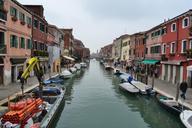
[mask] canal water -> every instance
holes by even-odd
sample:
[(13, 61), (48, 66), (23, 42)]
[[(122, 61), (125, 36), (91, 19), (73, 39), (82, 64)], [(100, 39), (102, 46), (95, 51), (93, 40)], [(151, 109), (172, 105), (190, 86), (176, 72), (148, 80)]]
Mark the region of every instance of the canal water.
[(179, 119), (179, 118), (173, 115), (162, 108), (158, 104), (154, 97), (149, 97), (138, 95), (131, 95), (119, 89), (119, 79), (113, 75), (113, 73), (105, 70), (99, 62), (92, 60), (88, 68), (78, 73), (71, 79), (65, 82), (64, 86), (66, 87), (65, 101), (60, 109), (56, 119), (52, 127), (61, 128), (184, 128)]

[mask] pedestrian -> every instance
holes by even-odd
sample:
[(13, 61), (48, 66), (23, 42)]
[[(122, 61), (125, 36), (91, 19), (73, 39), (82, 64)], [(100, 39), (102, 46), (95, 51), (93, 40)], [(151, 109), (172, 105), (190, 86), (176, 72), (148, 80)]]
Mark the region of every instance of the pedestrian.
[(188, 85), (186, 81), (183, 81), (180, 85), (180, 89), (182, 93), (180, 96), (181, 96), (185, 101), (186, 97), (185, 95), (188, 87)]

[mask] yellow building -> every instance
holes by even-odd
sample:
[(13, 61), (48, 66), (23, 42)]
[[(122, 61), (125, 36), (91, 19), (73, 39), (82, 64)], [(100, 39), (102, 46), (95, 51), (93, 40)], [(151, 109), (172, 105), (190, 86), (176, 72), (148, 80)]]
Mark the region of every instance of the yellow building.
[(128, 34), (126, 37), (122, 39), (122, 44), (121, 57), (121, 61), (127, 61), (128, 63), (129, 57), (130, 43), (130, 37)]

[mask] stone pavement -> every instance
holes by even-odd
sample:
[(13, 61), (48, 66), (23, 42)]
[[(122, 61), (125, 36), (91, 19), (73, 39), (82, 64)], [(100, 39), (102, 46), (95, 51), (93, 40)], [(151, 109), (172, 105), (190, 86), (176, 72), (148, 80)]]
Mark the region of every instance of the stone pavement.
[[(177, 85), (163, 80), (157, 79), (155, 79), (154, 82), (154, 88), (157, 92), (167, 96), (170, 97), (171, 97), (175, 98), (176, 96), (177, 89)], [(192, 109), (192, 88), (188, 88), (187, 91), (186, 95), (186, 99), (184, 102), (183, 99), (180, 98), (180, 94), (179, 97), (179, 101), (178, 99), (179, 103), (180, 103), (189, 108)], [(149, 77), (148, 79), (148, 83), (150, 86), (152, 82), (152, 78)]]
[[(175, 98), (176, 96), (177, 89), (177, 85), (175, 84), (173, 84), (169, 82), (155, 78), (154, 83), (154, 89), (159, 93), (168, 97), (170, 97)], [(177, 101), (181, 104), (182, 104), (188, 108), (192, 109), (192, 88), (188, 88), (186, 95), (186, 98), (185, 102), (184, 100), (180, 98), (180, 94), (179, 96), (179, 100)], [(152, 85), (152, 78), (150, 77), (148, 77), (148, 85)], [(126, 72), (125, 69), (119, 68), (117, 69), (119, 69), (123, 72)], [(112, 68), (114, 68), (113, 66)], [(133, 75), (134, 77), (134, 74)]]
[[(12, 83), (6, 86), (1, 85), (0, 88), (0, 104), (4, 103), (7, 99), (9, 95), (10, 96), (14, 97), (14, 95), (21, 94), (21, 83), (19, 82), (15, 82), (17, 83)], [(27, 82), (24, 86), (24, 90), (26, 91), (31, 89), (37, 86), (38, 86), (38, 81), (36, 77), (34, 76), (29, 78), (28, 78)], [(49, 74), (45, 74), (44, 77), (46, 79), (50, 78), (49, 77)], [(57, 74), (58, 73), (51, 73), (51, 76), (53, 76)]]

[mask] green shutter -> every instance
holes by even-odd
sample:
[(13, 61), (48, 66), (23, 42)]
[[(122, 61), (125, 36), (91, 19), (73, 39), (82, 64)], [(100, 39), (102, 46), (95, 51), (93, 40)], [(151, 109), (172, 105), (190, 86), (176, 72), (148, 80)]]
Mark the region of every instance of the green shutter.
[(14, 36), (10, 35), (10, 47), (13, 47), (13, 37)]
[(19, 37), (15, 36), (15, 48), (18, 48), (18, 38)]

